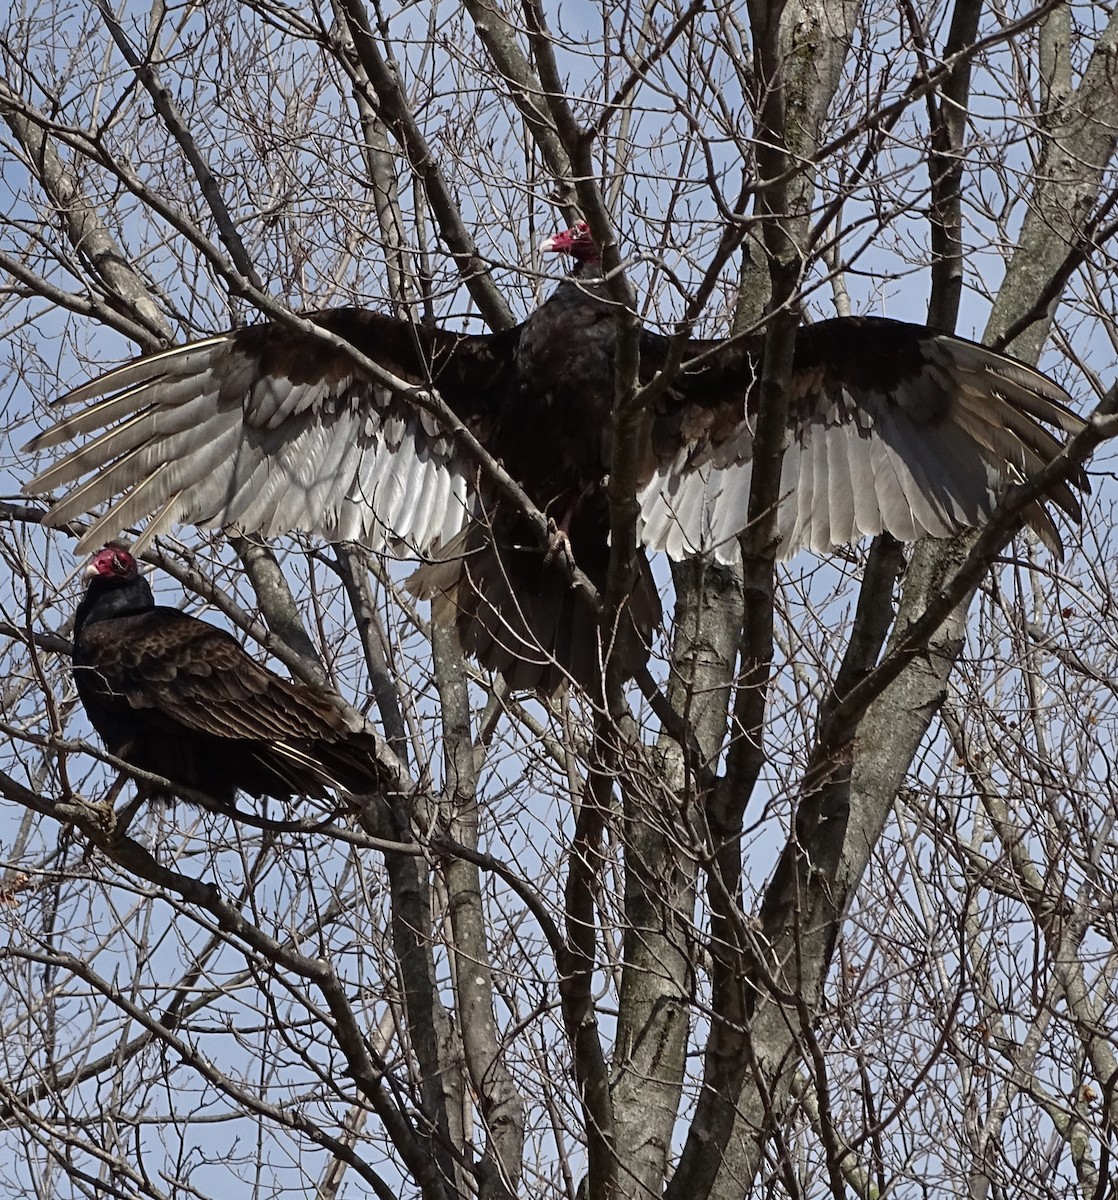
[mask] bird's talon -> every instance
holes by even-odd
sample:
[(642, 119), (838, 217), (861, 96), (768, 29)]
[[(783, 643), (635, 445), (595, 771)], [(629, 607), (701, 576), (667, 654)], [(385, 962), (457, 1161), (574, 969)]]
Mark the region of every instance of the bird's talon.
[(553, 520), (549, 520), (548, 548), (545, 554), (544, 565), (548, 566), (560, 555), (564, 558), (568, 565), (573, 567), (575, 562), (569, 534)]

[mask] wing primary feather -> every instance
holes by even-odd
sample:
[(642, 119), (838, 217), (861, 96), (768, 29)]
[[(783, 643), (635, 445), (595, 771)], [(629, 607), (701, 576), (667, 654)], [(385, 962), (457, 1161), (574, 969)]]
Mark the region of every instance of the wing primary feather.
[(209, 363), (212, 347), (230, 343), (235, 339), (236, 334), (224, 333), (162, 351), (124, 364), (64, 394), (53, 403), (59, 407), (74, 405), (108, 394), (148, 383), (157, 377), (166, 374), (181, 376), (193, 373), (195, 362)]

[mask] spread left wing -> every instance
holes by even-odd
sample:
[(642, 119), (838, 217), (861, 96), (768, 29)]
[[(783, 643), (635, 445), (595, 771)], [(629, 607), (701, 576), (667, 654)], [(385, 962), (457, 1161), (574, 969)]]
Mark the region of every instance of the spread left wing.
[[(399, 393), (366, 376), (346, 353), (317, 338), (270, 322), (223, 334), (133, 361), (67, 394), (58, 403), (69, 406), (98, 401), (36, 436), (26, 449), (39, 451), (94, 432), (95, 436), (40, 473), (23, 488), (27, 495), (71, 488), (51, 509), (43, 523), (56, 526), (106, 506), (79, 542), (78, 551), (93, 549), (125, 529), (148, 522), (136, 548), (178, 522), (271, 535), (300, 529), (330, 540), (358, 540), (377, 550), (401, 545), (416, 553), (453, 537), (468, 518), (473, 469), (434, 419)], [(488, 414), (506, 394), (518, 329), (491, 335), (462, 335), (348, 307), (319, 313), (310, 319), (348, 341), (394, 375), (419, 388), (436, 388), (459, 418), (485, 440)]]

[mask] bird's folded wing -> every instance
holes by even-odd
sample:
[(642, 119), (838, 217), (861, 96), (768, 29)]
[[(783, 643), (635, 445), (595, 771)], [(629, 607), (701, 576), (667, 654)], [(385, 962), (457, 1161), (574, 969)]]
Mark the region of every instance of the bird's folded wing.
[(144, 710), (155, 724), (167, 719), (192, 732), (257, 741), (338, 740), (360, 731), (324, 691), (280, 677), (250, 657), (228, 633), (173, 609), (159, 607), (140, 617), (90, 624), (82, 638), (91, 662), (88, 679), (104, 699), (123, 701), (133, 710)]

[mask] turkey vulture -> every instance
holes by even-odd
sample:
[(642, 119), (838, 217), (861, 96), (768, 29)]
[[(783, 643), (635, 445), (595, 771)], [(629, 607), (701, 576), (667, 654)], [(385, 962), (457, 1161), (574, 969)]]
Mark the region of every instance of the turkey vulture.
[[(237, 791), (283, 799), (296, 795), (324, 798), (329, 791), (372, 792), (379, 787), (373, 736), (347, 717), (326, 691), (282, 678), (254, 661), (228, 633), (171, 607), (157, 606), (132, 554), (110, 544), (94, 556), (85, 573), (90, 583), (74, 617), (73, 671), (78, 694), (90, 720), (111, 753), (136, 767), (213, 798), (218, 806), (231, 807)], [(148, 788), (147, 797), (170, 795)]]
[[(95, 436), (38, 475), (24, 490), (35, 494), (74, 484), (44, 519), (56, 526), (111, 502), (78, 544), (86, 549), (147, 518), (141, 543), (178, 522), (272, 535), (296, 529), (427, 559), (411, 580), (413, 592), (433, 599), (436, 617), (455, 614), (466, 649), (517, 687), (552, 691), (568, 674), (585, 683), (595, 680), (599, 655), (596, 617), (570, 587), (560, 564), (428, 411), (364, 372), (332, 344), (265, 322), (131, 362), (62, 396), (63, 405), (99, 401), (41, 433), (27, 447), (38, 450), (97, 431)], [(778, 517), (781, 557), (804, 547), (821, 552), (885, 530), (902, 540), (948, 535), (986, 520), (1007, 483), (1030, 476), (1058, 453), (1062, 443), (1044, 424), (1073, 434), (1083, 426), (1063, 389), (1030, 367), (964, 339), (881, 317), (841, 317), (802, 327), (797, 337)], [(435, 388), (453, 412), (566, 535), (576, 563), (601, 588), (609, 556), (606, 493), (617, 324), (590, 231), (582, 225), (546, 240), (543, 250), (573, 255), (576, 269), (525, 322), (504, 332), (470, 336), (355, 308), (321, 311), (310, 318), (413, 388)], [(679, 558), (709, 552), (728, 562), (746, 523), (762, 335), (720, 340), (691, 339), (681, 371), (656, 393), (645, 415), (638, 535), (644, 547)], [(628, 616), (645, 642), (659, 618), (659, 602), (642, 552)], [(649, 382), (667, 363), (669, 339), (647, 330), (640, 333), (640, 380)], [(1038, 502), (1024, 518), (1057, 554), (1061, 543), (1049, 512)], [(1049, 498), (1075, 520), (1081, 511), (1072, 486), (1058, 485)]]

